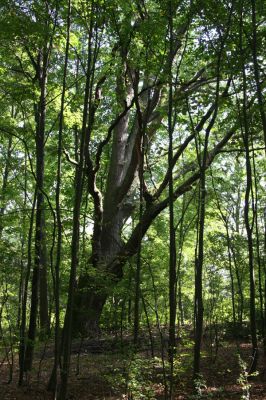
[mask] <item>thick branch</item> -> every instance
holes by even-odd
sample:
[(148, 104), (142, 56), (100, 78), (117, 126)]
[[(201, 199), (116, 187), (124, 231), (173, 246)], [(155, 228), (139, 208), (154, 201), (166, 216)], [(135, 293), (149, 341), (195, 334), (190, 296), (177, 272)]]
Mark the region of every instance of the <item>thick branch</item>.
[[(120, 277), (122, 274), (122, 268), (128, 259), (130, 257), (135, 254), (138, 248), (141, 239), (146, 233), (154, 219), (167, 207), (169, 202), (169, 198), (168, 197), (158, 203), (153, 205), (145, 210), (142, 217), (141, 221), (137, 224), (130, 237), (123, 247), (119, 253), (114, 259), (107, 267), (108, 270), (112, 272), (115, 276)], [(224, 137), (208, 154), (206, 164), (206, 169), (210, 166), (213, 161), (215, 157), (228, 142), (237, 130), (237, 128), (235, 125)], [(176, 199), (192, 189), (192, 185), (199, 179), (200, 175), (200, 168), (194, 174), (187, 179), (175, 189), (174, 194), (174, 199)], [(140, 229), (142, 234), (140, 238)]]

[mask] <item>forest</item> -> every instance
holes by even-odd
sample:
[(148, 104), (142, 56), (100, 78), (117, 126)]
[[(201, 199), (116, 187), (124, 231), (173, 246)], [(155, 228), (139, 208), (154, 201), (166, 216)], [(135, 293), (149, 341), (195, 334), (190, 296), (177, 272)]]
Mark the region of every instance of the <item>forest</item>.
[(266, 399), (266, 162), (266, 2), (260, 0), (0, 0), (0, 398), (4, 400), (76, 400), (133, 400)]

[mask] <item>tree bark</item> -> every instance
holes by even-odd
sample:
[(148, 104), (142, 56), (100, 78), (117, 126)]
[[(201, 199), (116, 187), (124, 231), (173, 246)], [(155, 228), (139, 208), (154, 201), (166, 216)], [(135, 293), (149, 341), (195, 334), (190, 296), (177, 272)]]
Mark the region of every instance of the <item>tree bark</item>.
[[(56, 257), (54, 279), (55, 316), (55, 336), (54, 359), (54, 363), (53, 368), (48, 385), (48, 390), (53, 390), (54, 398), (56, 400), (58, 393), (58, 378), (57, 374), (60, 358), (60, 270), (61, 262), (62, 240), (62, 227), (60, 198), (61, 192), (62, 157), (63, 143), (64, 112), (67, 74), (68, 60), (69, 55), (71, 14), (71, 0), (68, 0), (67, 28), (66, 37), (66, 41), (65, 56), (63, 77), (59, 123), (58, 135), (57, 158), (57, 169), (56, 192), (56, 213), (57, 235)], [(54, 242), (56, 233), (54, 229)]]
[(168, 190), (169, 202), (169, 279), (169, 283), (168, 281), (169, 289), (169, 342), (168, 351), (170, 366), (170, 374), (169, 397), (171, 400), (173, 395), (173, 377), (174, 359), (176, 343), (176, 309), (177, 305), (176, 294), (176, 287), (177, 283), (176, 278), (176, 243), (174, 217), (174, 193), (173, 170), (172, 166), (173, 164), (173, 134), (175, 125), (173, 111), (173, 87), (172, 64), (174, 56), (173, 17), (174, 11), (172, 1), (170, 0), (168, 4), (169, 44), (169, 59), (168, 82), (169, 86), (168, 105), (168, 158), (169, 180)]
[[(94, 67), (92, 57), (92, 40), (94, 25), (93, 12), (90, 17), (90, 23), (88, 37), (87, 62), (86, 75), (86, 84), (84, 96), (83, 115), (80, 143), (79, 159), (75, 175), (75, 186), (73, 216), (72, 229), (71, 252), (71, 265), (69, 281), (67, 307), (64, 322), (62, 345), (63, 355), (63, 359), (61, 371), (61, 384), (59, 394), (59, 400), (65, 400), (67, 395), (68, 378), (69, 374), (71, 348), (72, 340), (74, 300), (77, 275), (77, 270), (79, 263), (79, 246), (80, 214), (83, 190), (84, 182), (84, 171), (86, 163), (85, 156), (89, 145), (90, 137), (90, 132), (87, 127), (90, 127), (90, 100), (92, 85), (92, 70)], [(94, 2), (92, 5), (92, 10), (94, 10)]]
[(36, 136), (35, 140), (36, 144), (36, 189), (37, 193), (36, 202), (35, 242), (35, 250), (34, 265), (32, 279), (31, 298), (30, 317), (27, 343), (24, 366), (26, 372), (31, 370), (33, 358), (34, 343), (36, 336), (36, 328), (38, 309), (38, 302), (40, 270), (46, 267), (43, 265), (44, 237), (44, 218), (43, 216), (44, 200), (43, 190), (44, 186), (44, 158), (45, 136), (46, 106), (46, 95), (47, 73), (47, 49), (43, 49), (39, 51), (38, 62), (36, 73), (38, 74), (38, 80), (41, 92), (39, 102), (35, 107), (36, 131)]
[[(258, 357), (258, 348), (256, 326), (256, 317), (255, 294), (254, 262), (253, 245), (253, 224), (250, 223), (250, 198), (252, 195), (252, 170), (249, 151), (249, 137), (251, 134), (249, 127), (247, 113), (247, 85), (245, 60), (242, 57), (242, 67), (243, 89), (243, 126), (242, 133), (245, 150), (246, 168), (246, 186), (244, 208), (244, 218), (247, 237), (248, 253), (249, 275), (249, 292), (250, 297), (249, 301), (250, 317), (250, 329), (252, 344), (252, 362), (249, 373), (253, 373), (256, 369)], [(243, 55), (243, 8), (241, 9), (240, 24), (240, 50)], [(254, 201), (252, 197), (251, 201)]]
[(41, 250), (40, 271), (39, 272), (40, 277), (39, 282), (39, 307), (40, 329), (40, 338), (45, 339), (50, 333), (49, 305), (48, 302), (48, 293), (47, 270), (47, 248), (46, 243), (45, 220), (45, 213), (43, 210), (42, 215), (43, 220), (42, 224), (43, 236)]

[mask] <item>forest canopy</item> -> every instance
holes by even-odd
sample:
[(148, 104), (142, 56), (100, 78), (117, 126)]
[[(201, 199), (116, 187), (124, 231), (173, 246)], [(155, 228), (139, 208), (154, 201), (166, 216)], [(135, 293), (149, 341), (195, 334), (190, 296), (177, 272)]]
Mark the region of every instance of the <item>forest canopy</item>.
[[(266, 128), (265, 106), (266, 46), (265, 3), (261, 0), (206, 1), (200, 0), (45, 0), (0, 0), (0, 250), (0, 329), (3, 357), (10, 369), (10, 382), (15, 379), (20, 386), (30, 382), (37, 356), (34, 351), (44, 344), (52, 351), (46, 386), (54, 399), (67, 399), (73, 344), (94, 338), (117, 335), (131, 337), (130, 347), (134, 356), (140, 351), (143, 335), (149, 339), (152, 358), (161, 345), (163, 398), (173, 399), (178, 388), (177, 374), (178, 340), (186, 336), (193, 345), (190, 376), (198, 394), (202, 370), (203, 338), (209, 336), (212, 346), (224, 337), (249, 339), (251, 361), (242, 374), (246, 377), (257, 370), (262, 346), (266, 350), (266, 281), (265, 162)], [(127, 392), (128, 399), (157, 398), (137, 395)], [(19, 373), (13, 378), (14, 363), (18, 363)]]

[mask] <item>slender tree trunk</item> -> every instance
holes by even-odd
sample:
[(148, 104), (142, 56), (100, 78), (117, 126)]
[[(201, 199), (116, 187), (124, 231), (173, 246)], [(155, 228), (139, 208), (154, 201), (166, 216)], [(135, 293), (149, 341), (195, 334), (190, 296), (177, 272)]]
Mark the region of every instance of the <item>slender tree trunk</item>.
[[(253, 151), (252, 162), (253, 166), (254, 184), (254, 207), (253, 211), (255, 218), (255, 224), (256, 246), (256, 256), (258, 268), (258, 276), (259, 294), (260, 312), (261, 318), (261, 322), (260, 327), (263, 339), (265, 339), (265, 327), (264, 312), (263, 289), (262, 281), (263, 279), (263, 267), (262, 269), (263, 258), (261, 257), (260, 244), (259, 230), (258, 211), (258, 181), (256, 165), (255, 152)], [(253, 139), (252, 142), (252, 149), (254, 151), (253, 143)]]
[(202, 280), (204, 257), (204, 232), (205, 228), (206, 192), (206, 168), (208, 149), (209, 136), (217, 115), (218, 109), (219, 90), (220, 84), (220, 75), (219, 75), (221, 55), (223, 46), (221, 46), (221, 50), (217, 62), (217, 74), (216, 97), (216, 105), (213, 116), (206, 129), (204, 143), (202, 162), (200, 166), (200, 178), (199, 211), (197, 252), (195, 262), (195, 335), (194, 358), (193, 373), (194, 379), (198, 378), (200, 373), (201, 344), (202, 338), (204, 309), (203, 305)]
[(164, 355), (165, 345), (163, 335), (163, 333), (161, 327), (160, 319), (158, 309), (158, 300), (157, 293), (154, 276), (150, 265), (148, 262), (149, 271), (151, 278), (153, 291), (154, 301), (154, 308), (156, 319), (156, 323), (159, 334), (161, 347), (161, 358), (163, 369), (163, 374), (164, 392), (164, 396), (165, 400), (169, 399), (168, 398), (168, 381), (166, 376), (165, 359), (165, 353)]
[(127, 321), (128, 327), (130, 327), (132, 322), (132, 298), (131, 296), (132, 280), (131, 263), (130, 265), (129, 280), (128, 291), (129, 295), (128, 296), (127, 316)]
[(182, 291), (182, 283), (181, 276), (182, 278), (181, 270), (182, 260), (183, 250), (183, 246), (185, 238), (184, 221), (186, 210), (186, 206), (185, 201), (186, 197), (184, 194), (182, 201), (182, 214), (180, 220), (179, 237), (178, 248), (178, 252), (177, 273), (177, 277), (176, 288), (178, 288), (177, 292), (178, 300), (178, 309), (179, 315), (178, 319), (179, 323), (179, 327), (184, 325), (184, 312), (183, 308)]
[(200, 191), (201, 189), (199, 216), (199, 227), (198, 250), (198, 255), (195, 261), (195, 336), (194, 359), (194, 378), (197, 378), (200, 372), (200, 356), (202, 335), (203, 325), (203, 314), (204, 310), (203, 308), (202, 285), (202, 272), (204, 252), (203, 253), (204, 237), (204, 231), (205, 209), (205, 173), (201, 178), (201, 182)]
[[(62, 228), (61, 211), (60, 200), (61, 188), (62, 158), (64, 117), (64, 111), (66, 87), (69, 46), (71, 15), (71, 0), (68, 1), (67, 29), (64, 67), (62, 87), (61, 102), (59, 121), (57, 157), (57, 170), (56, 193), (56, 211), (57, 233), (56, 261), (55, 266), (54, 288), (55, 308), (55, 337), (54, 360), (53, 370), (49, 381), (48, 388), (49, 390), (53, 390), (54, 394), (54, 400), (57, 398), (58, 386), (58, 372), (57, 374), (60, 357), (60, 269), (61, 261), (62, 239)], [(54, 236), (55, 238), (55, 231)]]
[(21, 250), (20, 269), (20, 273), (19, 296), (19, 303), (17, 321), (17, 328), (20, 329), (21, 323), (21, 317), (23, 300), (23, 296), (25, 280), (24, 278), (25, 272), (24, 270), (25, 268), (24, 260), (25, 256), (26, 234), (26, 224), (27, 216), (26, 212), (27, 198), (27, 184), (28, 180), (27, 175), (27, 155), (25, 151), (24, 160), (24, 188), (23, 211), (22, 225), (21, 242)]
[(91, 64), (92, 60), (91, 53), (93, 26), (93, 18), (91, 14), (88, 42), (88, 55), (86, 77), (86, 84), (84, 98), (83, 118), (80, 142), (79, 162), (76, 168), (75, 181), (74, 207), (73, 212), (73, 222), (71, 248), (71, 266), (68, 291), (68, 297), (67, 306), (64, 323), (62, 347), (63, 351), (63, 360), (61, 372), (61, 383), (59, 395), (59, 400), (66, 400), (67, 388), (70, 364), (70, 360), (72, 337), (73, 308), (74, 302), (74, 294), (76, 283), (76, 278), (79, 261), (79, 245), (80, 213), (82, 198), (84, 178), (85, 156), (85, 151), (90, 139), (87, 129), (89, 104), (91, 85)]
[[(250, 198), (252, 195), (252, 170), (249, 149), (250, 140), (249, 139), (251, 132), (249, 129), (247, 111), (247, 89), (245, 63), (244, 58), (242, 61), (243, 94), (243, 140), (245, 149), (246, 167), (246, 186), (244, 208), (244, 217), (247, 236), (249, 271), (249, 286), (250, 294), (249, 304), (250, 310), (250, 330), (251, 334), (253, 358), (249, 373), (253, 373), (256, 369), (258, 357), (258, 348), (256, 326), (256, 318), (255, 295), (254, 261), (253, 246), (253, 224), (250, 223)], [(243, 9), (241, 10), (240, 27), (240, 50), (243, 55)], [(252, 196), (252, 202), (254, 201)]]
[(73, 216), (73, 227), (71, 247), (71, 269), (69, 282), (67, 308), (64, 322), (63, 343), (63, 363), (61, 373), (61, 384), (59, 396), (59, 400), (65, 400), (67, 391), (68, 376), (70, 365), (70, 358), (72, 338), (73, 305), (74, 293), (76, 281), (76, 273), (78, 264), (79, 244), (79, 221), (82, 193), (83, 171), (83, 166), (80, 165), (83, 161), (82, 149), (81, 147), (80, 163), (77, 168), (76, 175), (75, 196)]
[(232, 237), (230, 241), (229, 241), (231, 253), (235, 271), (236, 277), (237, 286), (238, 300), (238, 322), (240, 326), (241, 329), (242, 327), (243, 321), (244, 301), (244, 297), (242, 285), (242, 280), (240, 274), (239, 268), (236, 255), (235, 252), (234, 246), (232, 242)]
[(20, 331), (19, 355), (19, 379), (18, 384), (20, 387), (23, 383), (24, 373), (25, 368), (24, 366), (25, 362), (26, 338), (26, 332), (27, 310), (28, 286), (32, 264), (32, 253), (31, 249), (33, 233), (34, 217), (35, 213), (36, 197), (36, 190), (35, 190), (30, 220), (30, 224), (29, 229), (27, 246), (28, 246), (27, 252), (28, 258), (25, 278), (24, 281), (24, 288), (22, 296), (21, 320)]
[(135, 288), (134, 309), (134, 345), (136, 346), (138, 345), (139, 335), (140, 314), (140, 302), (141, 294), (140, 290), (141, 278), (141, 247), (140, 245), (137, 255), (136, 269), (135, 280)]
[[(144, 196), (143, 198), (144, 190), (144, 142), (145, 126), (140, 106), (138, 99), (138, 84), (139, 80), (136, 76), (136, 81), (134, 87), (134, 91), (137, 111), (138, 121), (139, 130), (140, 134), (138, 149), (140, 159), (139, 162), (139, 222), (140, 224), (142, 219), (143, 213), (143, 206)], [(139, 333), (140, 313), (141, 287), (140, 289), (141, 279), (141, 253), (142, 229), (140, 229), (139, 236), (139, 245), (137, 255), (136, 265), (135, 286), (134, 316), (134, 343), (136, 347), (138, 344)]]
[(154, 357), (154, 343), (153, 339), (151, 326), (149, 318), (149, 314), (147, 308), (145, 299), (142, 293), (141, 296), (144, 311), (146, 319), (147, 326), (149, 335), (150, 343), (151, 355), (153, 359)]
[(43, 210), (42, 215), (43, 221), (42, 223), (43, 237), (41, 249), (40, 272), (39, 270), (39, 307), (40, 329), (40, 338), (43, 339), (48, 338), (50, 331), (49, 308), (48, 301), (48, 293), (47, 270), (47, 250), (46, 243), (45, 220), (45, 213)]
[(235, 290), (234, 277), (232, 265), (232, 257), (230, 245), (230, 236), (229, 231), (228, 222), (229, 221), (225, 220), (226, 232), (227, 245), (228, 259), (229, 265), (229, 269), (231, 284), (231, 292), (232, 308), (233, 318), (234, 332), (234, 336), (236, 333), (236, 320), (235, 301)]
[(47, 65), (47, 50), (43, 50), (39, 52), (38, 71), (38, 76), (41, 94), (39, 102), (37, 106), (35, 106), (36, 124), (36, 188), (37, 192), (36, 205), (35, 240), (35, 252), (34, 265), (32, 279), (31, 300), (30, 317), (28, 333), (28, 338), (25, 356), (25, 361), (24, 365), (25, 371), (31, 370), (33, 358), (34, 343), (36, 336), (36, 328), (38, 309), (38, 300), (40, 271), (43, 267), (42, 263), (43, 259), (44, 231), (43, 221), (44, 222), (43, 214), (44, 200), (43, 190), (44, 186), (44, 158), (45, 136), (46, 104)]
[[(257, 39), (257, 19), (256, 0), (251, 0), (252, 12), (252, 50), (254, 69), (254, 74), (256, 83), (257, 95), (262, 125), (264, 135), (264, 139), (265, 153), (266, 155), (266, 120), (265, 107), (262, 90), (260, 73), (260, 69), (257, 50), (258, 50)], [(263, 325), (264, 347), (264, 351), (266, 355), (266, 294), (266, 279), (265, 277), (264, 293), (265, 299)], [(261, 292), (262, 294), (261, 283), (261, 266), (259, 263), (259, 274), (260, 296), (260, 302), (262, 305)], [(265, 259), (264, 261), (264, 272), (266, 275), (265, 266)], [(265, 242), (266, 240), (266, 230), (265, 232)], [(257, 229), (257, 220), (256, 222), (256, 231)], [(258, 259), (260, 263), (259, 254)], [(257, 239), (258, 241), (258, 234)]]
[(169, 395), (169, 399), (173, 399), (173, 372), (176, 341), (176, 301), (176, 286), (177, 282), (176, 271), (176, 243), (174, 217), (174, 193), (173, 170), (173, 134), (174, 130), (173, 101), (172, 64), (174, 56), (174, 51), (173, 47), (174, 43), (173, 20), (173, 13), (174, 11), (172, 1), (170, 0), (168, 6), (169, 17), (168, 15), (169, 31), (169, 77), (168, 75), (169, 83), (168, 112), (168, 158), (169, 180), (169, 236), (169, 345), (168, 349), (170, 366), (170, 376)]
[(249, 216), (250, 211), (249, 206), (250, 196), (252, 185), (252, 174), (249, 153), (249, 145), (248, 132), (245, 127), (245, 136), (246, 162), (246, 188), (245, 199), (244, 214), (248, 245), (249, 274), (250, 294), (250, 327), (252, 343), (253, 355), (253, 360), (251, 368), (249, 373), (253, 373), (256, 369), (257, 362), (258, 356), (258, 348), (256, 328), (256, 319), (255, 296), (255, 289), (254, 266), (253, 241), (252, 232), (252, 227), (250, 223)]

